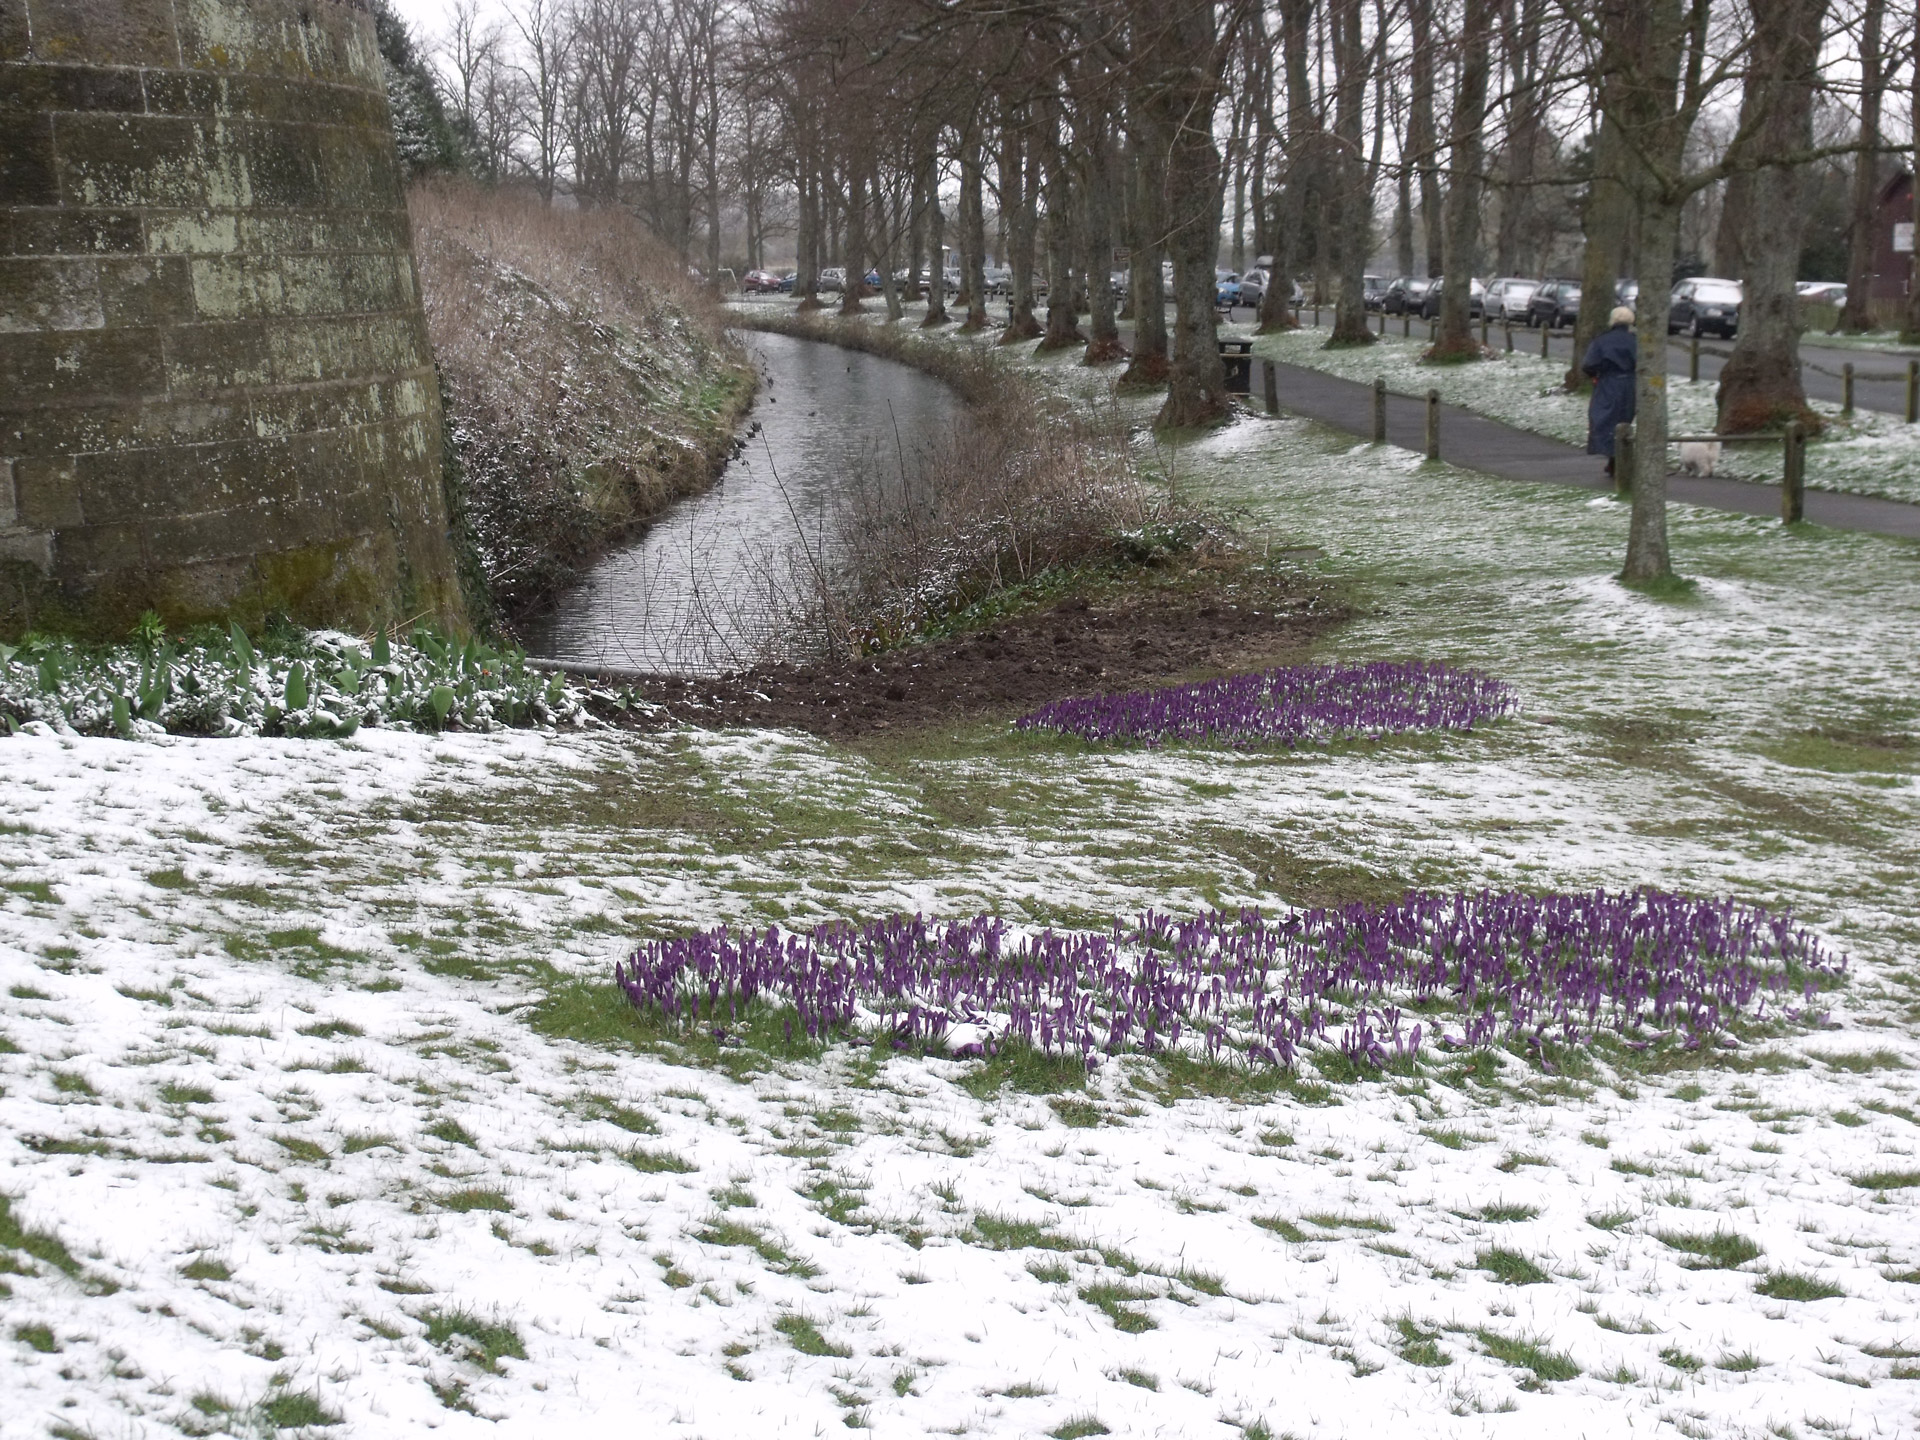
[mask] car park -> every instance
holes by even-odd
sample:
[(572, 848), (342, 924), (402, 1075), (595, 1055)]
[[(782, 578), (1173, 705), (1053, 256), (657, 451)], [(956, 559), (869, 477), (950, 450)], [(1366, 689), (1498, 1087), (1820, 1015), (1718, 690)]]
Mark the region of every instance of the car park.
[(1540, 284), (1528, 301), (1527, 310), (1527, 322), (1529, 326), (1555, 328), (1570, 326), (1577, 321), (1582, 295), (1582, 282), (1574, 280), (1549, 279)]
[(1483, 304), (1484, 312), (1490, 320), (1506, 322), (1525, 319), (1527, 305), (1538, 285), (1538, 281), (1519, 277), (1499, 277), (1487, 284)]
[(1743, 293), (1739, 282), (1715, 277), (1699, 277), (1681, 281), (1672, 291), (1668, 319), (1668, 333), (1679, 331), (1694, 337), (1710, 332), (1729, 338), (1736, 334)]

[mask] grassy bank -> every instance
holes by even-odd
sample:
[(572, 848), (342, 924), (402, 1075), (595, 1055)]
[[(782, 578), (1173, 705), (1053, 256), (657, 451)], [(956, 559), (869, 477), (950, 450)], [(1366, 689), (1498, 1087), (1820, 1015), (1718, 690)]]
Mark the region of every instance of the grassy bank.
[(668, 250), (623, 212), (546, 209), (531, 195), (450, 182), (416, 185), (408, 197), (425, 308), (447, 406), (449, 448), (487, 591), (508, 625), (550, 599), (632, 527), (712, 482), (731, 450), (736, 428), (752, 399), (754, 373), (739, 348), (727, 340), (720, 317)]

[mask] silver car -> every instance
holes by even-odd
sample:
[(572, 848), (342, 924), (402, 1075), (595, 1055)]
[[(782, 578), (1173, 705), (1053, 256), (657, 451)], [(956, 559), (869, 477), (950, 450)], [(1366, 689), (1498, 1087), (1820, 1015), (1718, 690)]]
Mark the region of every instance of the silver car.
[(1499, 321), (1524, 321), (1527, 317), (1527, 306), (1539, 283), (1535, 280), (1516, 277), (1501, 277), (1487, 284), (1483, 308), (1489, 319)]

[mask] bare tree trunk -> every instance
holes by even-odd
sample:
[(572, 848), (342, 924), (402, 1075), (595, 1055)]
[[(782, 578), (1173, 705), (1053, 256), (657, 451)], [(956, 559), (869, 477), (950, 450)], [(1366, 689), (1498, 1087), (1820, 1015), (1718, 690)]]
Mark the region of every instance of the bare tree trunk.
[(1885, 58), (1882, 52), (1882, 31), (1886, 0), (1863, 0), (1861, 16), (1860, 73), (1861, 94), (1859, 140), (1863, 150), (1855, 156), (1850, 199), (1851, 216), (1847, 300), (1838, 322), (1839, 330), (1858, 333), (1876, 329), (1870, 303), (1874, 269), (1876, 216), (1881, 158), (1875, 151), (1881, 142), (1881, 114), (1886, 83)]
[(1069, 164), (1056, 106), (1050, 103), (1042, 107), (1043, 133), (1042, 142), (1045, 146), (1047, 258), (1048, 268), (1048, 303), (1045, 333), (1038, 349), (1045, 352), (1085, 344), (1085, 337), (1078, 328), (1073, 275), (1074, 228), (1071, 219), (1076, 201), (1069, 178)]
[(1408, 126), (1408, 145), (1418, 177), (1425, 246), (1425, 273), (1430, 277), (1441, 274), (1444, 249), (1443, 220), (1444, 209), (1438, 174), (1437, 151), (1437, 129), (1434, 116), (1435, 82), (1434, 67), (1433, 0), (1408, 0), (1407, 8), (1411, 30), (1410, 83), (1410, 108)]
[(1535, 206), (1531, 183), (1538, 167), (1543, 107), (1539, 56), (1543, 0), (1519, 0), (1517, 17), (1510, 1), (1505, 27), (1511, 90), (1508, 102), (1507, 153), (1496, 248), (1496, 271), (1503, 276), (1531, 272), (1531, 257), (1522, 250), (1532, 227)]
[(1115, 314), (1115, 300), (1110, 276), (1114, 235), (1111, 194), (1115, 169), (1111, 127), (1106, 115), (1096, 105), (1087, 122), (1088, 157), (1085, 189), (1086, 253), (1090, 335), (1082, 362), (1091, 366), (1124, 359), (1126, 351), (1119, 338)]
[[(1803, 164), (1775, 163), (1755, 170), (1750, 176), (1752, 205), (1741, 246), (1747, 267), (1735, 347), (1721, 373), (1718, 397), (1720, 433), (1749, 433), (1797, 420), (1816, 433), (1824, 422), (1807, 404), (1798, 353), (1799, 319), (1795, 287), (1802, 236)], [(1751, 52), (1751, 72), (1743, 104), (1760, 91), (1763, 107), (1753, 149), (1754, 159), (1782, 161), (1812, 148), (1812, 106), (1818, 78), (1819, 49), (1828, 0), (1771, 0), (1758, 10)]]
[(1131, 239), (1131, 287), (1135, 334), (1132, 358), (1120, 381), (1125, 385), (1157, 386), (1167, 381), (1169, 364), (1162, 267), (1164, 227), (1161, 176), (1166, 166), (1162, 138), (1137, 104), (1129, 153), (1131, 158), (1134, 229)]
[(797, 271), (795, 289), (802, 311), (822, 308), (818, 293), (820, 241), (820, 189), (819, 182), (810, 165), (803, 161), (799, 187), (796, 250)]
[[(1901, 339), (1908, 343), (1920, 342), (1920, 244), (1916, 244), (1910, 257), (1910, 275)], [(1915, 152), (1909, 163), (1910, 173), (1916, 177), (1913, 187), (1913, 216), (1916, 235), (1920, 235), (1920, 82), (1912, 85), (1911, 102), (1912, 133), (1915, 139)], [(1920, 4), (1915, 5), (1916, 14), (1913, 43), (1913, 61), (1916, 73), (1920, 75)]]
[(864, 278), (867, 250), (867, 209), (864, 178), (857, 167), (850, 167), (846, 225), (845, 280), (840, 311), (843, 316), (861, 313), (861, 300), (866, 290)]
[(904, 319), (904, 312), (894, 274), (894, 249), (891, 238), (898, 234), (898, 216), (889, 214), (883, 198), (883, 188), (876, 168), (870, 182), (874, 205), (873, 246), (874, 267), (880, 278), (880, 288), (890, 323)]
[(1369, 76), (1360, 0), (1330, 0), (1328, 13), (1331, 26), (1336, 89), (1335, 104), (1336, 161), (1342, 181), (1342, 195), (1338, 218), (1339, 282), (1334, 325), (1327, 348), (1371, 345), (1375, 338), (1368, 327), (1364, 305), (1364, 273), (1370, 247), (1372, 201), (1363, 146), (1363, 111)]
[(984, 165), (979, 137), (975, 132), (963, 138), (962, 159), (963, 286), (965, 290), (966, 314), (962, 330), (976, 333), (988, 325), (984, 274), (986, 243), (984, 208)]
[(1484, 134), (1495, 0), (1466, 0), (1462, 25), (1461, 47), (1450, 150), (1453, 175), (1448, 195), (1445, 276), (1441, 298), (1440, 331), (1428, 358), (1452, 360), (1480, 358), (1481, 349), (1471, 332), (1471, 282), (1479, 262)]
[(929, 264), (928, 268), (926, 312), (922, 323), (924, 329), (947, 324), (949, 319), (946, 307), (945, 218), (940, 202), (939, 183), (938, 132), (929, 140), (921, 161), (920, 189), (926, 197)]
[(1160, 10), (1156, 68), (1148, 95), (1161, 133), (1169, 137), (1162, 180), (1169, 250), (1174, 264), (1175, 320), (1168, 393), (1154, 424), (1163, 428), (1185, 428), (1208, 424), (1226, 416), (1231, 406), (1217, 340), (1215, 268), (1219, 249), (1222, 197), (1221, 157), (1211, 134), (1221, 80), (1212, 0), (1175, 0), (1171, 14)]
[(1690, 52), (1696, 75), (1700, 50), (1688, 44), (1696, 37), (1704, 44), (1705, 0), (1602, 0), (1602, 16), (1619, 76), (1611, 110), (1621, 127), (1623, 171), (1633, 197), (1639, 233), (1636, 275), (1643, 299), (1636, 311), (1637, 346), (1635, 440), (1628, 546), (1621, 578), (1636, 583), (1658, 582), (1672, 577), (1667, 520), (1667, 439), (1669, 432), (1667, 381), (1667, 309), (1662, 299), (1669, 293), (1681, 212), (1687, 192), (1679, 185), (1692, 113), (1681, 106), (1680, 83), (1683, 60)]
[(1001, 133), (1001, 213), (1007, 229), (1010, 305), (1009, 320), (999, 343), (1010, 344), (1036, 338), (1042, 330), (1034, 314), (1033, 272), (1035, 263), (1037, 190), (1034, 180), (1034, 140), (1023, 108), (1009, 111)]
[[(1578, 363), (1593, 339), (1609, 328), (1609, 316), (1616, 303), (1616, 285), (1624, 270), (1626, 237), (1635, 200), (1621, 177), (1627, 160), (1618, 123), (1611, 111), (1603, 109), (1594, 145), (1592, 170), (1583, 222), (1585, 237), (1582, 270), (1582, 297), (1576, 321), (1572, 358), (1563, 383), (1570, 392), (1590, 387)], [(1658, 290), (1640, 292), (1665, 320), (1666, 298), (1671, 292), (1670, 256), (1669, 272)]]
[(1277, 200), (1277, 221), (1272, 239), (1274, 264), (1258, 317), (1261, 334), (1294, 329), (1298, 321), (1292, 312), (1292, 277), (1303, 256), (1301, 239), (1304, 198), (1318, 160), (1315, 116), (1308, 59), (1308, 45), (1315, 0), (1279, 0), (1282, 57), (1285, 70), (1287, 122), (1282, 151), (1285, 174)]

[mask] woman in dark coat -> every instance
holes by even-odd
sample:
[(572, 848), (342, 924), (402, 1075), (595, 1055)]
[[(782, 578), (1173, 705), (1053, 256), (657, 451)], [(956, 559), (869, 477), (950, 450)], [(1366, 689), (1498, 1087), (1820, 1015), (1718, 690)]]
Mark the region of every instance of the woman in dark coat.
[(1594, 383), (1589, 406), (1589, 432), (1586, 453), (1607, 456), (1606, 475), (1614, 474), (1615, 426), (1633, 421), (1635, 414), (1635, 374), (1637, 363), (1637, 343), (1633, 328), (1633, 311), (1623, 305), (1610, 312), (1610, 329), (1593, 339), (1581, 364), (1582, 372)]

